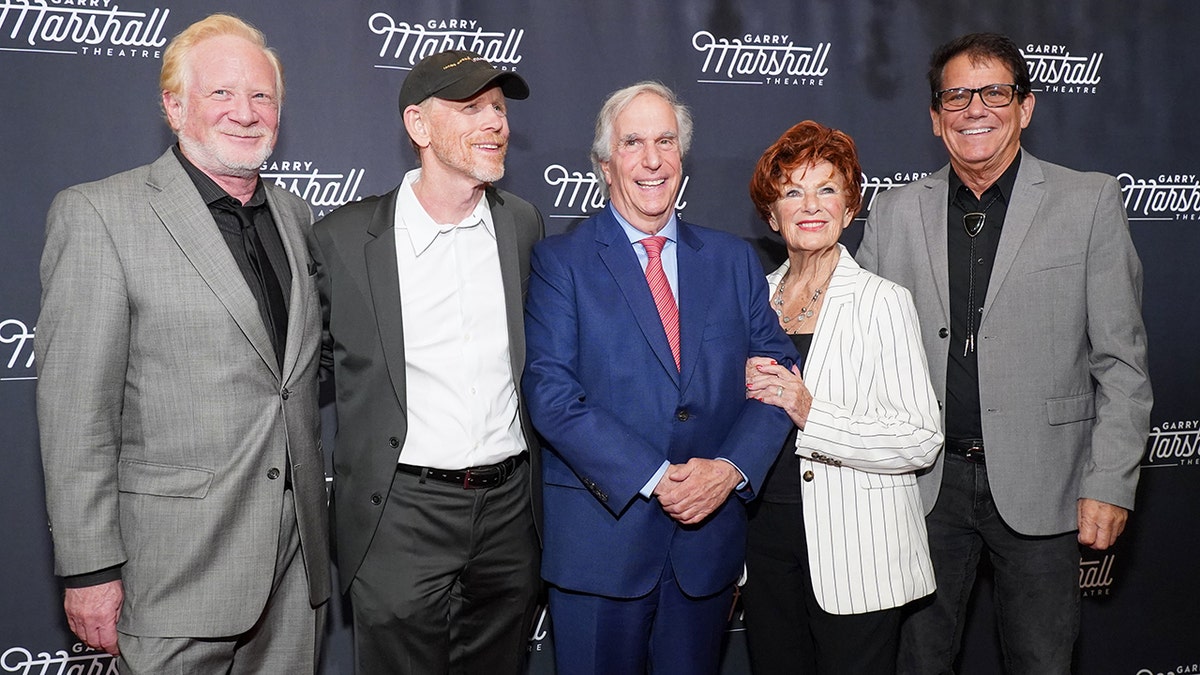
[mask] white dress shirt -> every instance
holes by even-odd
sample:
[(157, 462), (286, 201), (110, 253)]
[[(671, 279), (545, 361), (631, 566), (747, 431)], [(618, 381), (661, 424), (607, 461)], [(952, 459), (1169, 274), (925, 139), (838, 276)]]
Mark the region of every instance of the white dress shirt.
[(399, 461), (405, 464), (452, 470), (496, 463), (526, 450), (518, 416), (518, 398), (510, 361), (508, 326), (494, 226), (485, 195), (471, 213), (459, 223), (437, 224), (419, 203), (412, 186), (420, 179), (420, 168), (407, 172), (396, 200), (396, 249), (403, 314), (408, 430)]

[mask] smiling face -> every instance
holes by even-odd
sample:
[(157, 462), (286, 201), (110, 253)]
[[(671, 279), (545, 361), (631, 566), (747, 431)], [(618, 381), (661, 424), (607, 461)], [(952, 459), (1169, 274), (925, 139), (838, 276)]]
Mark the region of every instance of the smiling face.
[(419, 120), (409, 133), (422, 148), (421, 159), (423, 171), (452, 174), (476, 183), (492, 183), (503, 177), (509, 130), (505, 98), (499, 86), (493, 86), (466, 100), (456, 101), (433, 98), (418, 106), (409, 106), (420, 110)]
[(182, 95), (164, 91), (163, 102), (170, 126), (177, 132), (181, 150), (190, 161), (220, 184), (224, 178), (253, 178), (273, 149), (277, 136), (279, 113), (276, 72), (262, 49), (242, 38), (233, 36), (217, 36), (198, 43), (188, 56)]
[(636, 96), (613, 121), (611, 158), (599, 163), (609, 190), (611, 202), (616, 211), (638, 230), (653, 235), (669, 221), (682, 177), (682, 155), (675, 112), (669, 102), (654, 93), (644, 93)]
[(768, 222), (771, 228), (782, 235), (790, 253), (815, 253), (831, 249), (836, 245), (843, 231), (853, 219), (854, 211), (848, 207), (845, 182), (830, 162), (823, 160), (814, 164), (806, 164), (796, 168), (779, 186), (779, 197), (771, 204)]
[[(979, 186), (981, 191), (995, 181), (1012, 162), (1019, 150), (1021, 130), (1029, 124), (1034, 106), (1034, 96), (1028, 93), (1020, 102), (1016, 96), (1008, 106), (1000, 108), (987, 108), (978, 95), (973, 96), (967, 108), (956, 111), (930, 110), (934, 135), (941, 137), (950, 154), (950, 161), (957, 174), (974, 189)], [(1006, 66), (995, 60), (989, 59), (973, 63), (969, 54), (960, 54), (947, 62), (943, 70), (941, 89), (963, 87), (975, 89), (992, 84), (1013, 83), (1013, 75)]]

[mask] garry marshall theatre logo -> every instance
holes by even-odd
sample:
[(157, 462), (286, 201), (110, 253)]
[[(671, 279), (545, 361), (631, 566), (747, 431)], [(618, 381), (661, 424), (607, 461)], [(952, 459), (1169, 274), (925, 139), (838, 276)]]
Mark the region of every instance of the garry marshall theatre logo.
[(503, 70), (515, 70), (522, 57), (518, 52), (525, 32), (523, 27), (497, 31), (485, 31), (475, 19), (430, 19), (424, 22), (410, 23), (398, 20), (384, 12), (376, 12), (367, 20), (371, 32), (382, 37), (378, 57), (391, 61), (375, 65), (379, 68), (390, 68), (408, 70), (426, 56), (451, 49), (472, 51), (480, 55), (494, 66)]
[(171, 9), (154, 8), (150, 11), (123, 10), (112, 0), (0, 0), (0, 51), (14, 51), (128, 58), (161, 58), (161, 48), (168, 42), (163, 30)]
[(1074, 94), (1096, 94), (1096, 85), (1100, 82), (1099, 68), (1104, 55), (1101, 51), (1085, 56), (1073, 56), (1065, 45), (1049, 44), (1028, 44), (1021, 52), (1026, 61), (1031, 77), (1032, 91), (1039, 92)]
[(6, 319), (0, 323), (0, 363), (5, 367), (0, 373), (0, 381), (36, 380), (34, 368), (34, 338), (36, 328), (27, 327), (25, 323), (18, 319)]
[(825, 41), (814, 46), (796, 46), (788, 34), (747, 34), (739, 38), (719, 38), (707, 31), (698, 31), (692, 37), (692, 47), (705, 57), (700, 72), (706, 77), (720, 79), (697, 79), (698, 83), (809, 86), (824, 86), (824, 77), (830, 72), (825, 63), (832, 45)]
[(1200, 464), (1198, 453), (1200, 446), (1200, 420), (1180, 420), (1176, 421), (1166, 421), (1152, 427), (1148, 438), (1146, 455), (1141, 465), (1144, 468), (1193, 465)]
[(862, 201), (863, 206), (856, 220), (865, 220), (870, 211), (873, 207), (876, 199), (881, 192), (903, 186), (909, 183), (926, 177), (930, 172), (898, 171), (890, 175), (880, 176), (867, 176), (864, 172), (861, 177)]
[[(571, 171), (561, 164), (552, 164), (545, 169), (543, 174), (545, 182), (550, 186), (558, 188), (553, 205), (554, 212), (549, 214), (549, 218), (585, 218), (602, 209), (607, 203), (607, 199), (601, 194), (600, 181), (593, 171)], [(682, 180), (674, 207), (676, 211), (682, 211), (686, 206), (685, 194), (690, 177), (685, 175)]]
[(1153, 178), (1137, 178), (1128, 173), (1122, 173), (1117, 176), (1124, 198), (1124, 203), (1130, 221), (1200, 220), (1200, 182), (1195, 174), (1161, 174)]
[(1098, 559), (1085, 558), (1081, 557), (1079, 575), (1079, 586), (1082, 597), (1110, 596), (1114, 580), (1112, 571), (1115, 560), (1115, 554), (1109, 553)]
[(0, 657), (0, 667), (6, 672), (24, 675), (42, 675), (52, 673), (62, 673), (94, 675), (118, 675), (117, 659), (107, 653), (90, 651), (80, 643), (74, 643), (69, 654), (66, 650), (59, 650), (53, 653), (41, 652), (35, 655), (30, 651), (22, 647), (10, 647)]
[(1157, 670), (1145, 668), (1139, 669), (1135, 675), (1176, 675), (1195, 674), (1200, 673), (1200, 663), (1194, 663), (1190, 664), (1181, 664), (1172, 669), (1162, 670)]
[(283, 188), (302, 198), (313, 208), (315, 217), (320, 218), (336, 208), (352, 201), (359, 201), (362, 197), (357, 193), (364, 174), (364, 169), (354, 167), (343, 173), (323, 172), (316, 168), (313, 161), (270, 161), (263, 164), (261, 178), (265, 181), (273, 181), (276, 186)]

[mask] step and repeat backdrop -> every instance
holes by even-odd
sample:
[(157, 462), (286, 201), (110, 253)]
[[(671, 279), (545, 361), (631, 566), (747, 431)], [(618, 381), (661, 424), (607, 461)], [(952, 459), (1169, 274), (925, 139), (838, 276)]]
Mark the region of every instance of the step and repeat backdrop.
[[(987, 0), (967, 3), (950, 0), (605, 0), (601, 2), (551, 0), (0, 0), (0, 505), (0, 671), (28, 674), (116, 672), (110, 659), (84, 650), (66, 628), (51, 560), (34, 407), (39, 262), (46, 210), (57, 190), (150, 162), (173, 141), (159, 109), (158, 74), (166, 42), (186, 25), (214, 11), (233, 12), (260, 27), (283, 59), (287, 83), (280, 141), (262, 176), (305, 198), (318, 218), (347, 202), (387, 191), (415, 164), (398, 115), (397, 92), (410, 67), (424, 55), (448, 48), (471, 48), (529, 81), (531, 98), (510, 103), (511, 144), (504, 186), (540, 207), (550, 232), (562, 232), (605, 205), (587, 156), (596, 112), (607, 93), (638, 80), (657, 79), (674, 88), (695, 112), (695, 137), (677, 207), (691, 221), (730, 231), (755, 244), (767, 267), (783, 259), (782, 247), (755, 214), (746, 192), (750, 172), (760, 152), (791, 124), (810, 117), (854, 136), (862, 157), (867, 211), (878, 193), (920, 178), (946, 163), (944, 147), (931, 132), (925, 71), (931, 49), (958, 34), (982, 30), (1005, 32), (1021, 46), (1033, 75), (1036, 108), (1023, 144), (1040, 159), (1118, 176), (1134, 238), (1145, 268), (1145, 303), (1155, 404), (1133, 522), (1113, 551), (1082, 554), (1083, 627), (1077, 656), (1079, 674), (1138, 675), (1200, 672), (1200, 512), (1194, 496), (1200, 483), (1200, 264), (1200, 115), (1199, 3), (1188, 0)], [(989, 584), (978, 587), (965, 640), (962, 673), (1001, 673)], [(348, 606), (334, 602), (324, 673), (351, 673)], [(530, 673), (552, 673), (552, 628), (544, 614), (530, 635)], [(734, 603), (724, 670), (748, 673), (739, 605)], [(852, 251), (861, 236), (861, 218), (844, 236)], [(326, 448), (332, 448), (333, 416), (326, 409)]]

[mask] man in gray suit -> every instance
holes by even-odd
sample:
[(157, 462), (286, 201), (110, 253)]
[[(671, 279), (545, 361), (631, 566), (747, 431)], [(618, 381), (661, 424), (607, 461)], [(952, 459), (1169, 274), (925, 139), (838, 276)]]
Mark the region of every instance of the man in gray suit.
[(1142, 276), (1116, 180), (1106, 175), (1077, 172), (1036, 159), (1020, 147), (1020, 135), (1031, 119), (1035, 104), (1025, 60), (1012, 40), (997, 34), (970, 34), (942, 46), (934, 53), (929, 74), (933, 130), (949, 150), (950, 164), (927, 178), (880, 196), (870, 215), (857, 257), (863, 267), (910, 288), (916, 302), (933, 383), (944, 408), (947, 441), (941, 460), (920, 479), (938, 591), (903, 623), (899, 672), (927, 675), (951, 673), (961, 640), (962, 621), (982, 549), (987, 550), (994, 568), (1001, 644), (1009, 673), (1068, 673), (1079, 623), (1079, 543), (1103, 551), (1120, 536), (1133, 503), (1139, 463), (1148, 434), (1151, 399), (1141, 307)]
[(281, 66), (259, 31), (232, 16), (213, 15), (185, 29), (164, 51), (161, 78), (162, 106), (179, 142), (150, 165), (60, 192), (50, 209), (41, 272), (43, 292), (36, 342), (39, 372), (37, 400), (48, 509), (55, 547), (56, 572), (64, 579), (66, 616), (73, 632), (90, 647), (118, 654), (122, 673), (312, 673), (316, 667), (329, 584), (326, 503), (317, 400), (319, 305), (304, 240), (312, 213), (299, 198), (259, 180), (258, 169), (274, 148), (283, 90)]
[(515, 674), (522, 671), (539, 582), (537, 526), (540, 502), (538, 453), (518, 388), (525, 361), (523, 294), (529, 275), (529, 251), (543, 233), (542, 217), (531, 204), (491, 185), (502, 177), (509, 133), (506, 99), (526, 99), (529, 87), (517, 74), (498, 70), (471, 51), (448, 51), (426, 57), (407, 75), (398, 99), (404, 124), (420, 163), (393, 192), (342, 207), (315, 225), (311, 241), (326, 328), (322, 366), (334, 369), (339, 426), (334, 451), (334, 519), (339, 577), (353, 604), (357, 673), (432, 675), (449, 672)]

